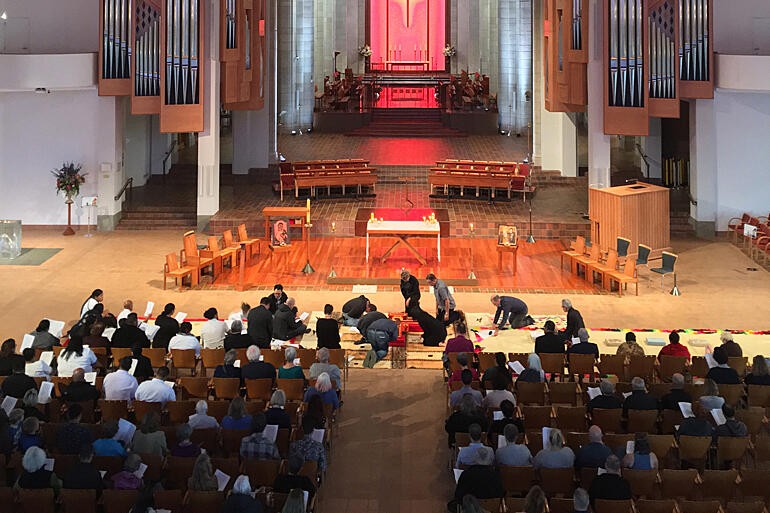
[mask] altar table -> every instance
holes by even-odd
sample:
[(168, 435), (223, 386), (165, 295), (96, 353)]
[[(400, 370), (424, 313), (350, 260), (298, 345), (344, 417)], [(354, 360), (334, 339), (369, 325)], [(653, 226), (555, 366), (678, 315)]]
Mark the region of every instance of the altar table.
[(390, 221), (374, 222), (370, 221), (367, 223), (366, 244), (366, 255), (367, 263), (369, 260), (369, 241), (370, 235), (397, 237), (395, 244), (389, 249), (385, 253), (382, 257), (383, 263), (397, 246), (402, 244), (424, 265), (428, 264), (425, 258), (406, 240), (410, 236), (435, 236), (437, 240), (437, 253), (439, 263), (440, 261), (440, 227), (438, 222), (430, 223), (422, 221)]

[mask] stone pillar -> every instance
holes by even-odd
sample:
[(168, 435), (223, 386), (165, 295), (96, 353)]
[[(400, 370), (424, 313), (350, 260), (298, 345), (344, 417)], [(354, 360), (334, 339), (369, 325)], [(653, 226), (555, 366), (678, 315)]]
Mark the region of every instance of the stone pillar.
[[(644, 174), (650, 178), (658, 179), (662, 179), (662, 120), (659, 118), (649, 117), (649, 135), (645, 137), (641, 137), (641, 143), (640, 144), (642, 152), (646, 157), (647, 163), (640, 156), (640, 168)], [(647, 169), (646, 165), (649, 164), (649, 175)]]
[(530, 121), (532, 105), (532, 33), (531, 0), (499, 0), (498, 32), (499, 36), (499, 84), (498, 103), (500, 126), (502, 130), (510, 130), (517, 134), (526, 135)]
[(589, 21), (590, 25), (588, 75), (588, 107), (587, 111), (588, 127), (588, 164), (589, 186), (601, 188), (610, 186), (610, 137), (604, 133), (603, 120), (604, 112), (604, 79), (607, 69), (603, 60), (603, 2), (599, 0), (589, 0)]
[(219, 209), (220, 147), (220, 74), (219, 49), (219, 0), (208, 0), (205, 32), (207, 36), (205, 73), (202, 74), (203, 85), (201, 99), (204, 103), (204, 131), (198, 134), (198, 164), (197, 227), (199, 231), (205, 230), (209, 220)]
[(234, 174), (248, 174), (251, 168), (263, 169), (267, 168), (270, 162), (269, 134), (271, 129), (270, 124), (269, 107), (266, 103), (264, 108), (258, 111), (233, 111), (232, 115), (233, 123), (233, 158), (232, 169)]
[(694, 227), (697, 235), (703, 237), (713, 237), (716, 230), (717, 206), (717, 178), (716, 129), (714, 111), (714, 100), (708, 99), (689, 100), (690, 170), (690, 193), (697, 204), (690, 204), (690, 215), (694, 222)]
[(542, 139), (546, 142), (540, 146), (540, 164), (543, 170), (559, 170), (563, 176), (573, 177), (577, 176), (577, 131), (573, 117), (566, 113), (550, 112), (542, 107), (540, 128)]
[(127, 110), (127, 97), (117, 97), (105, 96), (99, 98), (98, 118), (99, 138), (95, 141), (96, 155), (99, 168), (96, 178), (97, 184), (97, 198), (96, 217), (97, 229), (101, 231), (109, 231), (114, 230), (120, 220), (122, 212), (122, 200), (115, 201), (114, 197), (120, 190), (124, 182), (123, 164), (124, 124), (125, 114)]
[(279, 103), (281, 130), (287, 132), (294, 130), (305, 130), (312, 127), (314, 101), (313, 60), (314, 6), (313, 0), (278, 0), (278, 45), (279, 63), (278, 72), (281, 78), (279, 85)]

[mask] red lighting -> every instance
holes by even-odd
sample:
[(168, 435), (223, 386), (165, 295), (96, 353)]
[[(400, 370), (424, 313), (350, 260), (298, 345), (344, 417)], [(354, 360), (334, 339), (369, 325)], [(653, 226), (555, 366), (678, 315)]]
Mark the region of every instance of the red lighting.
[(372, 51), (371, 62), (372, 68), (384, 71), (416, 71), (437, 70), (441, 71), (445, 70), (443, 50), (445, 43), (445, 0), (370, 0), (370, 43)]

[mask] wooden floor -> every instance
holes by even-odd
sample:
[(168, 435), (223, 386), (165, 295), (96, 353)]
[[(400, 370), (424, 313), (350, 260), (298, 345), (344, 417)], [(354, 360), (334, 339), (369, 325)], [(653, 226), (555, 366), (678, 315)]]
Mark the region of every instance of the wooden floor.
[[(253, 259), (244, 272), (244, 285), (264, 287), (266, 283), (281, 283), (285, 285), (325, 286), (332, 267), (339, 278), (356, 278), (355, 283), (365, 284), (382, 283), (381, 279), (390, 278), (395, 287), (402, 267), (408, 269), (421, 280), (430, 272), (445, 280), (465, 280), (472, 268), (479, 282), (470, 288), (516, 290), (530, 292), (546, 291), (550, 292), (571, 291), (599, 292), (583, 279), (570, 274), (568, 270), (560, 271), (560, 252), (563, 248), (561, 241), (543, 240), (530, 245), (520, 240), (517, 275), (513, 275), (511, 254), (504, 254), (502, 271), (498, 273), (497, 262), (496, 239), (468, 239), (454, 238), (441, 240), (442, 263), (437, 262), (435, 238), (408, 239), (428, 262), (424, 266), (407, 250), (399, 246), (383, 264), (379, 259), (396, 240), (389, 237), (370, 238), (370, 260), (367, 266), (365, 238), (326, 238), (311, 240), (309, 260), (315, 272), (306, 276), (301, 271), (306, 261), (305, 242), (292, 243), (291, 251), (273, 256), (272, 263), (263, 245), (262, 255)], [(214, 286), (235, 286), (240, 272), (226, 269), (214, 282)]]

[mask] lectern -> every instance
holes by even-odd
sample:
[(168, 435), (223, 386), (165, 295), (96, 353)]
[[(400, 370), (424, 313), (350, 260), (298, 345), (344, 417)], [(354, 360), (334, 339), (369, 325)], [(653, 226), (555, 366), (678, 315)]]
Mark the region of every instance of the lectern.
[(616, 249), (617, 237), (624, 237), (631, 241), (629, 253), (635, 253), (639, 243), (649, 246), (654, 254), (659, 255), (660, 252), (670, 246), (669, 189), (646, 183), (636, 183), (621, 186), (598, 189), (599, 188), (589, 188), (589, 217), (591, 221), (591, 236), (593, 244), (598, 244), (602, 250)]

